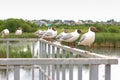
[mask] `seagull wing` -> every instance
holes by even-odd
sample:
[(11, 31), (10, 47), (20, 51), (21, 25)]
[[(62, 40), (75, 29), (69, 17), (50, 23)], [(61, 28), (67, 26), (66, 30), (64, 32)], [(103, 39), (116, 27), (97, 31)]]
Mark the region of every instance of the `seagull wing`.
[(84, 41), (86, 37), (84, 34), (79, 41), (80, 42)]
[(61, 40), (67, 40), (73, 37), (73, 35), (71, 34), (67, 34), (61, 38), (63, 39)]
[(47, 36), (51, 36), (53, 34), (50, 32), (48, 32), (44, 35)]
[(63, 37), (63, 33), (61, 33), (55, 37), (57, 38), (55, 39), (61, 39), (59, 38)]
[(63, 35), (62, 34), (57, 36), (56, 35), (56, 39), (60, 39)]

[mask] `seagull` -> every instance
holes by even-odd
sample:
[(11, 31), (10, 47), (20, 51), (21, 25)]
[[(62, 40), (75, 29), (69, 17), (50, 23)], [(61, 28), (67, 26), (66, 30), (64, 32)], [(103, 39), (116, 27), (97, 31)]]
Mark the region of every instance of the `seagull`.
[(95, 40), (95, 32), (99, 31), (94, 27), (92, 26), (91, 28), (90, 26), (88, 32), (82, 35), (78, 43), (78, 45), (88, 46), (91, 47), (91, 46)]
[(46, 30), (37, 30), (34, 34), (39, 37), (39, 38), (43, 36), (43, 34), (44, 34), (52, 28), (50, 27)]
[(57, 35), (56, 38), (59, 42), (60, 38), (64, 36), (68, 33), (67, 29), (64, 29), (64, 31)]
[(15, 35), (22, 35), (22, 28), (20, 27), (16, 30)]
[(45, 40), (51, 41), (51, 39), (56, 37), (57, 35), (57, 30), (54, 28), (52, 27), (46, 31), (42, 36), (42, 38), (47, 39)]
[(70, 33), (66, 33), (66, 35), (64, 35), (64, 36), (60, 38), (60, 41), (68, 42), (68, 44), (72, 49), (73, 47), (73, 43), (72, 42), (78, 39), (80, 35), (81, 31), (77, 29), (75, 31)]
[(5, 29), (1, 32), (2, 36), (2, 37), (7, 38), (9, 35), (9, 30), (7, 29)]
[(37, 30), (34, 34), (39, 37), (41, 37), (42, 30)]

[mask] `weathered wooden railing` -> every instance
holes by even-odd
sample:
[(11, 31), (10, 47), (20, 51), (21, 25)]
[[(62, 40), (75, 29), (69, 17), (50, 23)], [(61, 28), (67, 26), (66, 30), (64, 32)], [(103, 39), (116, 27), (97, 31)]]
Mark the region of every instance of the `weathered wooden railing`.
[[(84, 51), (76, 48), (71, 48), (67, 46), (65, 46), (55, 43), (46, 41), (42, 39), (39, 39), (39, 54), (37, 58), (34, 58), (34, 43), (33, 46), (33, 58), (1, 58), (0, 61), (0, 66), (8, 66), (8, 68), (12, 66), (14, 67), (14, 80), (20, 80), (20, 67), (26, 66), (30, 66), (32, 69), (32, 80), (34, 80), (34, 69), (37, 68), (39, 69), (39, 80), (83, 80), (83, 69), (82, 67), (87, 64), (89, 68), (89, 79), (87, 80), (99, 80), (99, 65), (105, 65), (105, 79), (103, 80), (111, 80), (111, 65), (113, 64), (117, 64), (118, 62), (118, 60), (114, 58), (109, 57), (97, 54), (88, 52), (85, 55)], [(74, 66), (77, 66), (77, 78), (74, 77)], [(3, 39), (7, 41), (7, 46), (9, 47), (8, 44), (10, 40), (15, 40), (17, 39)], [(35, 41), (38, 39), (24, 39), (26, 40), (30, 40)], [(66, 77), (67, 74), (69, 74), (69, 77)], [(23, 39), (19, 39), (17, 40), (22, 40), (25, 41)], [(65, 58), (68, 57), (69, 55), (69, 58)], [(9, 48), (8, 49), (5, 50), (9, 50)], [(69, 72), (69, 73), (67, 72), (68, 70)], [(8, 78), (7, 80), (9, 80)], [(85, 58), (82, 58), (83, 57)]]

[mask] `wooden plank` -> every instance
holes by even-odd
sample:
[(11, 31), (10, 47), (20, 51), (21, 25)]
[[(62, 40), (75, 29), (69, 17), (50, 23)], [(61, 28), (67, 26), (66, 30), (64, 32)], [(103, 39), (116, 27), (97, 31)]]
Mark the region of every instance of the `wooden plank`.
[(32, 80), (34, 80), (34, 65), (32, 65)]
[(105, 58), (106, 59), (100, 58), (0, 58), (0, 65), (27, 65), (42, 64), (118, 64), (118, 59), (111, 59), (107, 58), (109, 59)]
[(90, 80), (98, 80), (98, 65), (94, 64), (93, 64), (91, 65), (90, 66), (90, 75), (89, 73), (90, 77)]
[(7, 39), (3, 38), (0, 38), (0, 41), (8, 41), (6, 40), (13, 41), (38, 41), (40, 39), (34, 38), (5, 38)]
[[(64, 64), (62, 64), (62, 80), (66, 80), (66, 65)], [(63, 58), (67, 57), (65, 55), (66, 52), (63, 48), (62, 53), (62, 58)]]
[(100, 54), (93, 53), (86, 51), (86, 55), (85, 52), (85, 51), (80, 49), (74, 48), (72, 48), (68, 46), (58, 44), (54, 43), (52, 43), (43, 39), (41, 39), (39, 40), (50, 45), (54, 46), (58, 48), (63, 49), (67, 51), (75, 53), (85, 57), (94, 58), (105, 58), (109, 56), (100, 55)]
[[(9, 50), (9, 40), (7, 40), (6, 45), (6, 58), (9, 58), (9, 53), (10, 55)], [(9, 75), (8, 70), (9, 72), (8, 66), (10, 65), (7, 65), (6, 74), (7, 80), (9, 80)]]
[(41, 56), (41, 43), (43, 42), (39, 41), (39, 59)]
[[(69, 80), (73, 80), (73, 64), (69, 64)], [(70, 52), (69, 58), (73, 58), (73, 54), (74, 53)]]
[(111, 80), (111, 65), (110, 64), (106, 64), (105, 67), (105, 80)]
[(86, 54), (84, 53), (85, 51), (80, 49), (74, 48), (72, 48), (68, 46), (58, 44), (54, 43), (52, 43), (43, 39), (27, 38), (9, 38), (5, 39), (0, 39), (0, 40), (9, 41), (7, 40), (12, 41), (38, 41), (38, 40), (44, 43), (57, 47), (61, 49), (63, 49), (67, 51), (75, 53), (85, 57), (89, 57), (98, 58), (104, 58), (109, 56), (104, 56), (99, 54), (88, 52), (86, 50)]
[(41, 80), (41, 77), (42, 73), (41, 68), (39, 68), (39, 80)]
[[(56, 64), (56, 80), (60, 80), (60, 65), (58, 64)], [(60, 48), (57, 48), (57, 52), (56, 55), (57, 53), (57, 58), (55, 59), (60, 58)]]
[[(48, 58), (52, 57), (51, 56), (51, 52), (50, 54), (51, 50), (51, 45), (48, 44)], [(48, 65), (47, 67), (48, 69), (48, 73), (47, 71), (49, 77), (51, 74), (51, 65)]]
[[(32, 58), (35, 57), (35, 53), (34, 55), (35, 49), (35, 44), (33, 40), (32, 45)], [(34, 80), (34, 65), (32, 65), (32, 80)]]
[[(52, 80), (55, 80), (55, 65), (53, 63), (52, 68)], [(55, 58), (55, 48), (56, 47), (52, 46), (52, 58)]]
[(42, 52), (42, 58), (46, 58), (46, 48), (45, 43), (43, 43), (42, 48), (43, 49)]
[(43, 58), (47, 58), (47, 54), (46, 50), (47, 48), (47, 44), (45, 42), (45, 52), (44, 50), (45, 55), (44, 53), (45, 57)]
[(20, 66), (16, 65), (14, 67), (14, 80), (20, 80)]
[(9, 58), (9, 40), (7, 40), (6, 47), (6, 58)]
[(78, 80), (82, 80), (82, 65), (80, 63), (78, 66)]

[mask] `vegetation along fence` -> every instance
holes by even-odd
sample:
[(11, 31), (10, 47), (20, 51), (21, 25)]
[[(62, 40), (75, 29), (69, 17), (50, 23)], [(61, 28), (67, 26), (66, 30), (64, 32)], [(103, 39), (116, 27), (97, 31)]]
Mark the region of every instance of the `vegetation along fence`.
[[(7, 58), (0, 58), (0, 69), (4, 69), (5, 68), (8, 73), (9, 68), (14, 70), (14, 80), (20, 80), (20, 68), (24, 67), (28, 66), (27, 67), (32, 69), (32, 80), (36, 79), (35, 78), (35, 74), (34, 70), (37, 69), (39, 69), (39, 80), (83, 80), (83, 66), (87, 66), (89, 70), (89, 76), (88, 80), (99, 80), (99, 66), (101, 65), (105, 65), (105, 71), (104, 69), (105, 75), (104, 80), (111, 80), (111, 65), (114, 64), (118, 64), (118, 60), (115, 58), (113, 58), (97, 54), (88, 52), (84, 53), (84, 50), (82, 50), (75, 48), (71, 48), (67, 46), (64, 46), (56, 43), (45, 41), (47, 40), (39, 39), (11, 39), (7, 38), (9, 39), (0, 39), (6, 41), (6, 50)], [(20, 41), (24, 41), (26, 40), (31, 41), (33, 42), (32, 46), (32, 58), (9, 58), (9, 45), (10, 41), (16, 41), (16, 40)], [(34, 55), (35, 50), (34, 45), (35, 42), (33, 41), (39, 41), (39, 43), (38, 54), (36, 58)], [(77, 77), (78, 78), (74, 79), (74, 72), (75, 68), (77, 71)], [(9, 80), (8, 75), (9, 75), (7, 72), (7, 80)], [(23, 80), (22, 78), (21, 80)]]

